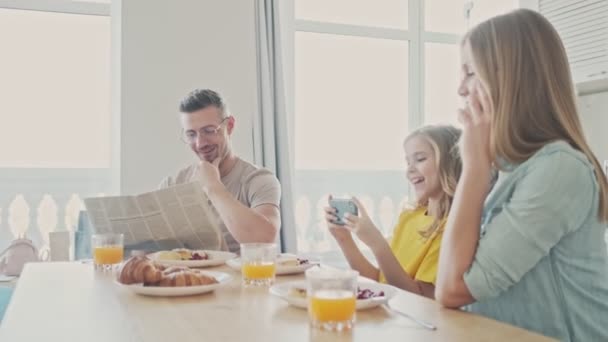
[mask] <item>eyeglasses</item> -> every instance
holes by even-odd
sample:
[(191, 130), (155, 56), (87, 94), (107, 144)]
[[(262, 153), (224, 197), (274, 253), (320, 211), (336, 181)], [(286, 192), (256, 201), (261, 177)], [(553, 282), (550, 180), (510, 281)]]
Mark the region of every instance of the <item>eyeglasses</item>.
[(193, 130), (188, 130), (186, 131), (182, 130), (181, 139), (186, 143), (191, 144), (196, 142), (199, 138), (199, 136), (209, 138), (217, 136), (220, 130), (222, 125), (229, 117), (225, 117), (217, 126), (211, 125), (206, 126), (201, 128), (197, 131)]

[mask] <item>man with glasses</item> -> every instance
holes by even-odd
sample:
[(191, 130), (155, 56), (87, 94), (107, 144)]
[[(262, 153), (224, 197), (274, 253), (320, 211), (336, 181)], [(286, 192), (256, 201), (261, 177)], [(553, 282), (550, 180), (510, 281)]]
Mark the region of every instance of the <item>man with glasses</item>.
[(179, 171), (175, 177), (168, 177), (161, 184), (161, 188), (192, 181), (199, 180), (221, 222), (221, 227), (225, 243), (225, 248), (231, 251), (239, 251), (239, 243), (254, 242), (274, 242), (280, 225), (280, 215), (279, 208), (281, 192), (279, 181), (269, 170), (258, 167), (239, 158), (232, 150), (230, 139), (235, 127), (235, 118), (229, 114), (226, 105), (218, 93), (207, 89), (198, 89), (191, 92), (180, 104), (180, 117), (182, 128), (182, 139), (198, 157), (199, 161)]

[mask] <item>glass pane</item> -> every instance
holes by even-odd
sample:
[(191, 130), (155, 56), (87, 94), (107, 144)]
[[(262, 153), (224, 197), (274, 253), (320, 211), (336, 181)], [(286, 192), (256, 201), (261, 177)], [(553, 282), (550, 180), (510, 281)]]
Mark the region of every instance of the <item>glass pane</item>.
[(461, 105), (461, 101), (457, 93), (460, 75), (460, 58), (459, 45), (451, 44), (446, 44), (426, 43), (425, 46), (425, 112), (425, 123), (430, 124), (451, 124), (458, 125), (457, 116), (457, 110)]
[[(442, 0), (425, 0), (425, 30), (435, 32), (459, 34), (460, 35), (466, 32), (467, 28), (472, 27), (478, 23), (492, 17), (512, 10), (517, 7), (517, 0), (477, 0), (473, 1), (467, 0), (452, 0), (448, 1)], [(470, 19), (468, 26), (465, 18), (465, 4), (471, 4)]]
[[(408, 88), (408, 42), (389, 40), (299, 32), (296, 35), (296, 165), (296, 169), (333, 169), (398, 170), (402, 168), (401, 142), (407, 132)], [(373, 157), (373, 164), (364, 156)]]
[(424, 4), (425, 16), (424, 20), (425, 24), (425, 30), (428, 31), (445, 33), (462, 34), (466, 31), (466, 22), (464, 14), (464, 4), (468, 0), (425, 0)]
[(518, 7), (518, 0), (475, 0), (473, 8), (471, 11), (470, 23), (470, 27), (472, 27), (483, 21), (495, 16), (509, 12)]
[(367, 0), (295, 0), (295, 13), (296, 19), (336, 23), (403, 29), (407, 29), (408, 23), (408, 0), (377, 0), (373, 1)]
[(295, 75), (295, 144), (297, 237), (300, 250), (320, 252), (338, 248), (326, 227), (321, 208), (327, 204), (326, 194), (331, 193), (338, 196), (348, 194), (361, 196), (369, 212), (386, 234), (390, 232), (401, 201), (407, 190), (404, 169), (402, 142), (408, 131), (408, 42), (367, 38), (298, 32), (296, 36)]
[(95, 168), (110, 167), (110, 18), (105, 16), (94, 16), (6, 9), (0, 9), (0, 41), (4, 44), (0, 66), (0, 92), (2, 96), (0, 103), (0, 167)]

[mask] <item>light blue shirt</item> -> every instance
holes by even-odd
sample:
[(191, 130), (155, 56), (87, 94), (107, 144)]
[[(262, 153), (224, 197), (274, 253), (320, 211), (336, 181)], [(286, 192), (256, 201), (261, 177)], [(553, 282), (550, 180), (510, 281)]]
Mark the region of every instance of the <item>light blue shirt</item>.
[(486, 200), (482, 216), (481, 235), (473, 264), (463, 278), (476, 302), (466, 307), (470, 311), (565, 341), (608, 341), (608, 259), (605, 239), (606, 225), (598, 221), (599, 187), (591, 164), (584, 154), (562, 141), (546, 145), (525, 162), (500, 175), (496, 184)]

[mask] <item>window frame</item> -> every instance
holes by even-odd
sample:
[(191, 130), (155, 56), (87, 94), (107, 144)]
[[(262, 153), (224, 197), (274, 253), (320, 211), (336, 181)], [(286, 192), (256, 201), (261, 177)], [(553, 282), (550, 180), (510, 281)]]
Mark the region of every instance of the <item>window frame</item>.
[[(304, 32), (350, 36), (404, 41), (408, 43), (408, 127), (418, 127), (424, 124), (425, 120), (425, 68), (425, 43), (458, 44), (460, 40), (460, 36), (456, 34), (444, 33), (425, 30), (424, 13), (425, 13), (424, 0), (408, 0), (408, 29), (386, 28), (298, 19), (295, 16), (295, 0), (286, 0), (282, 5), (281, 13), (283, 17), (282, 28), (285, 32), (282, 36), (284, 47), (284, 54), (286, 94), (288, 94), (288, 113), (290, 125), (290, 131), (295, 133), (295, 107), (293, 99), (295, 95), (295, 36), (297, 32)], [(290, 134), (290, 153), (295, 154), (295, 134)], [(408, 189), (408, 198), (413, 196), (412, 189)]]
[(83, 1), (61, 0), (0, 0), (0, 8), (11, 9), (27, 10), (47, 12), (53, 12), (71, 14), (93, 15), (102, 16), (110, 16), (110, 3), (106, 3)]
[[(295, 133), (295, 117), (296, 113), (294, 100), (296, 91), (295, 86), (295, 41), (296, 33), (303, 32), (405, 41), (408, 43), (408, 106), (407, 121), (410, 128), (418, 127), (424, 124), (427, 114), (425, 110), (425, 71), (427, 61), (425, 57), (426, 44), (431, 43), (458, 46), (462, 37), (458, 34), (425, 30), (425, 0), (408, 0), (408, 24), (407, 29), (375, 27), (362, 25), (326, 22), (311, 20), (297, 19), (295, 12), (295, 0), (286, 0), (281, 2), (280, 10), (281, 14), (281, 24), (280, 31), (282, 46), (287, 112), (290, 133)], [(515, 8), (521, 7), (534, 8), (533, 4), (539, 0), (512, 0)], [(468, 1), (463, 4), (462, 14), (468, 27), (471, 12), (464, 11), (473, 1)], [(292, 157), (295, 152), (295, 134), (290, 134), (290, 149)], [(409, 199), (414, 197), (413, 189), (409, 186), (406, 195)], [(330, 254), (336, 252), (330, 250)]]
[[(119, 185), (119, 165), (120, 161), (119, 146), (119, 127), (120, 121), (114, 113), (114, 103), (109, 98), (110, 110), (109, 114), (110, 124), (110, 163), (108, 168), (43, 168), (5, 167), (0, 168), (0, 173), (5, 180), (11, 179), (15, 180), (22, 179), (37, 179), (42, 182), (45, 180), (49, 181), (58, 180), (61, 184), (67, 179), (86, 179), (90, 180), (93, 175), (112, 193), (118, 193)], [(0, 9), (22, 10), (55, 13), (72, 14), (111, 17), (111, 2), (99, 2), (71, 0), (0, 0)], [(111, 51), (108, 51), (108, 57), (110, 64), (114, 63)], [(110, 87), (115, 80), (110, 79)], [(114, 95), (114, 91), (110, 90), (110, 96)], [(111, 71), (113, 75), (116, 71)], [(111, 50), (113, 45), (111, 42)]]
[[(383, 39), (398, 40), (408, 42), (409, 49), (408, 70), (409, 74), (408, 81), (408, 123), (409, 127), (417, 127), (424, 124), (425, 116), (424, 110), (425, 86), (424, 74), (425, 62), (425, 43), (459, 44), (460, 39), (459, 35), (424, 30), (424, 0), (409, 0), (408, 7), (408, 29), (384, 28), (358, 25), (334, 23), (297, 19), (293, 12), (293, 22), (290, 26), (289, 17), (285, 28), (289, 31), (291, 39), (295, 40), (295, 32), (305, 32), (340, 35)], [(295, 94), (294, 73), (294, 61), (286, 58), (287, 69), (287, 75), (288, 94)], [(288, 0), (286, 6), (293, 11), (295, 0)], [(290, 108), (290, 112), (295, 114), (295, 108)], [(290, 47), (294, 48), (295, 43), (291, 42)], [(294, 56), (291, 51), (287, 56)]]
[[(67, 218), (73, 214), (68, 211), (68, 206), (76, 196), (118, 194), (120, 187), (120, 119), (117, 115), (114, 101), (109, 97), (109, 109), (107, 113), (109, 121), (110, 149), (109, 166), (96, 168), (84, 167), (67, 168), (57, 167), (0, 167), (0, 186), (5, 190), (0, 193), (0, 250), (15, 237), (11, 231), (13, 225), (26, 230), (22, 232), (39, 247), (44, 246), (44, 240), (41, 220), (44, 220), (43, 216), (49, 213), (49, 207), (41, 208), (42, 200), (47, 196), (51, 196), (55, 210), (56, 223), (53, 229), (57, 230), (74, 229), (75, 217)], [(0, 9), (33, 11), (54, 13), (111, 17), (111, 2), (102, 2), (62, 0), (0, 0)], [(110, 88), (115, 83), (116, 67), (112, 51), (115, 45), (111, 42), (107, 57), (111, 67)], [(22, 210), (14, 216), (11, 212), (11, 207), (20, 196), (26, 200), (27, 210)], [(113, 38), (113, 25), (110, 25), (108, 34)], [(115, 91), (110, 89), (110, 96), (115, 96)]]
[[(425, 123), (425, 110), (424, 106), (425, 92), (425, 43), (451, 44), (455, 45), (460, 43), (461, 35), (425, 30), (425, 0), (408, 0), (408, 30), (324, 22), (298, 19), (295, 16), (295, 0), (287, 0), (280, 5), (284, 6), (282, 10), (283, 17), (282, 28), (287, 33), (283, 35), (285, 47), (285, 73), (287, 93), (292, 99), (295, 93), (294, 74), (294, 62), (295, 36), (296, 32), (308, 32), (385, 39), (401, 40), (409, 42), (409, 52), (408, 69), (409, 73), (408, 88), (408, 97), (409, 101), (408, 110), (408, 121), (409, 127), (417, 127)], [(514, 8), (523, 8), (538, 9), (538, 0), (513, 0)], [(295, 108), (291, 102), (289, 110), (292, 121), (295, 117)], [(463, 8), (463, 16), (468, 17), (464, 10), (472, 1), (468, 1)]]

